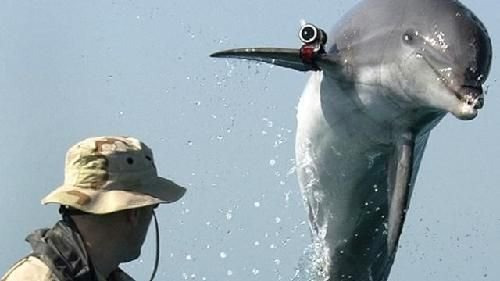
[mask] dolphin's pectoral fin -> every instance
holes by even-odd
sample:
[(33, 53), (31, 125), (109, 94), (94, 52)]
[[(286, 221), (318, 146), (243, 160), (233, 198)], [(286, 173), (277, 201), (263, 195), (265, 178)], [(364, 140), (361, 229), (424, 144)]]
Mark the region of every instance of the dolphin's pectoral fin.
[(237, 49), (233, 49), (217, 52), (210, 55), (211, 57), (222, 58), (227, 58), (244, 59), (268, 63), (301, 71), (306, 71), (315, 70), (314, 66), (306, 63), (300, 58), (300, 49), (284, 48), (239, 48)]
[(335, 59), (330, 58), (325, 49), (327, 38), (326, 32), (310, 23), (304, 23), (299, 32), (299, 37), (302, 43), (301, 49), (285, 48), (243, 48), (231, 49), (214, 53), (210, 55), (211, 57), (222, 58), (229, 58), (244, 59), (268, 63), (301, 71), (310, 71), (325, 70), (321, 68), (329, 64), (335, 64), (334, 68), (341, 64)]
[(391, 259), (394, 258), (398, 243), (409, 204), (413, 174), (414, 153), (415, 143), (415, 138), (413, 134), (408, 132), (403, 134), (396, 145), (394, 156), (389, 174), (389, 210), (387, 226), (387, 245), (388, 253)]
[(337, 73), (341, 76), (343, 65), (336, 56), (329, 55), (323, 52), (319, 52), (311, 54), (307, 53), (304, 48), (300, 49), (286, 48), (239, 48), (235, 49), (231, 49), (214, 53), (209, 56), (219, 58), (224, 58), (243, 59), (268, 63), (271, 64), (304, 72), (309, 71), (326, 70)]

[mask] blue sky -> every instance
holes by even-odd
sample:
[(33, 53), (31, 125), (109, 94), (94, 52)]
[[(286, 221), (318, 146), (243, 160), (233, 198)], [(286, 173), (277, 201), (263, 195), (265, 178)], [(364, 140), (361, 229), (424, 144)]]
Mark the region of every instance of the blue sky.
[[(207, 56), (216, 50), (246, 46), (298, 46), (297, 31), (301, 18), (328, 29), (357, 1), (222, 1), (125, 1), (23, 1), (5, 0), (0, 7), (0, 130), (2, 134), (0, 176), (3, 180), (0, 272), (30, 251), (23, 239), (33, 229), (52, 225), (57, 219), (57, 208), (40, 206), (40, 199), (63, 181), (64, 152), (74, 143), (85, 137), (99, 135), (131, 135), (140, 138), (153, 148), (160, 173), (188, 187), (188, 193), (182, 201), (159, 209), (162, 240), (159, 280), (290, 280), (309, 240), (307, 223), (293, 168), (296, 105), (308, 75), (268, 65), (211, 59)], [(464, 122), (449, 116), (433, 131), (421, 168), (399, 250), (390, 280), (500, 280), (498, 264), (500, 217), (497, 158), (500, 154), (500, 109), (499, 60), (495, 55), (489, 81), (485, 107), (474, 121)], [(474, 11), (489, 29), (494, 51), (499, 49), (500, 31), (498, 21), (499, 2), (495, 0), (471, 1), (462, 1)], [(127, 270), (140, 281), (151, 273), (154, 251), (153, 239), (149, 236), (139, 261), (126, 265)]]

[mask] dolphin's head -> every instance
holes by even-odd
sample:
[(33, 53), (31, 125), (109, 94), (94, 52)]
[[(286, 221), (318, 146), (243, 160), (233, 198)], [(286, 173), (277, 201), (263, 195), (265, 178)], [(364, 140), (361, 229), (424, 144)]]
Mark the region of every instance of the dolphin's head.
[(484, 91), (483, 86), (488, 76), (490, 70), (492, 54), (491, 42), (485, 27), (473, 13), (457, 1), (446, 0), (434, 1), (426, 0), (422, 1), (410, 1), (403, 13), (407, 17), (394, 32), (401, 42), (401, 53), (407, 57), (400, 61), (400, 69), (405, 81), (421, 86), (415, 88), (422, 90), (427, 103), (432, 107), (450, 112), (458, 118), (467, 120), (476, 117), (478, 109), (482, 108), (484, 104)]
[[(460, 119), (473, 119), (484, 103), (483, 85), (489, 73), (492, 54), (491, 42), (485, 27), (473, 13), (456, 0), (367, 0), (360, 3), (341, 19), (330, 36), (334, 40), (328, 51), (330, 57), (335, 55), (356, 74), (368, 68), (373, 72), (380, 72), (370, 78), (395, 91), (406, 91), (405, 96), (416, 102), (421, 106), (440, 111), (450, 112)], [(372, 81), (359, 81), (363, 83)]]
[[(411, 52), (406, 64), (422, 64), (421, 70), (425, 72), (433, 72), (436, 79), (428, 84), (429, 93), (432, 97), (431, 105), (435, 105), (439, 108), (450, 112), (458, 118), (467, 120), (476, 117), (478, 109), (482, 108), (484, 104), (484, 91), (483, 86), (488, 76), (490, 70), (492, 54), (491, 42), (485, 27), (474, 14), (456, 1), (439, 1), (432, 10), (433, 11), (425, 14), (425, 21), (405, 25), (402, 37), (403, 47)], [(454, 100), (450, 100), (450, 95)]]
[[(473, 119), (484, 103), (483, 85), (489, 73), (491, 63), (492, 51), (490, 39), (484, 26), (474, 14), (456, 0), (366, 0), (361, 2), (342, 18), (329, 36), (330, 43), (325, 47), (326, 36), (318, 36), (316, 43), (303, 37), (311, 34), (300, 34), (304, 46), (300, 49), (268, 48), (256, 48), (234, 49), (216, 53), (211, 56), (247, 59), (261, 61), (302, 71), (322, 70), (328, 75), (357, 83), (369, 84), (375, 82), (395, 92), (403, 92), (404, 99), (415, 102), (421, 107), (437, 111), (450, 112), (460, 119)], [(370, 75), (359, 76), (368, 71)], [(308, 54), (314, 48), (316, 53)]]

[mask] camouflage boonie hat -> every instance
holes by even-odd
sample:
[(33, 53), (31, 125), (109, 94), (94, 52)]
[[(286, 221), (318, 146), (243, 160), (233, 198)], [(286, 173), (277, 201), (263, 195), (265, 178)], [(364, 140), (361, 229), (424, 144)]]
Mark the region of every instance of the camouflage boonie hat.
[(186, 190), (172, 181), (158, 176), (151, 149), (137, 139), (130, 137), (96, 137), (83, 140), (69, 149), (66, 155), (65, 174), (64, 184), (52, 192), (42, 200), (42, 204), (55, 203), (72, 207), (89, 213), (102, 214), (128, 209), (137, 208), (160, 203), (170, 203), (179, 200), (184, 194)]

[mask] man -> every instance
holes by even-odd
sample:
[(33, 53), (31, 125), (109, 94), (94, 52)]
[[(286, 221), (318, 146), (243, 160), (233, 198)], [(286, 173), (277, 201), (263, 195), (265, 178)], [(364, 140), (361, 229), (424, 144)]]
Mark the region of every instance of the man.
[[(2, 277), (1, 281), (133, 281), (133, 279), (119, 268), (119, 263), (131, 261), (138, 258), (154, 213), (153, 209), (162, 203), (170, 203), (178, 200), (185, 194), (185, 189), (171, 181), (158, 176), (151, 151), (145, 144), (134, 138), (128, 137), (97, 137), (83, 140), (69, 149), (66, 156), (64, 184), (56, 189), (42, 200), (42, 204), (53, 203), (60, 204), (62, 219), (51, 228), (38, 230), (29, 235), (26, 240), (31, 244), (33, 251), (17, 263)], [(158, 264), (158, 228), (155, 217), (157, 244), (156, 260), (153, 278)]]

